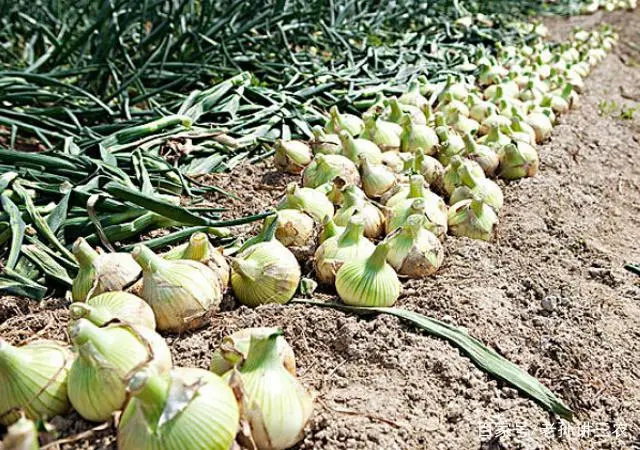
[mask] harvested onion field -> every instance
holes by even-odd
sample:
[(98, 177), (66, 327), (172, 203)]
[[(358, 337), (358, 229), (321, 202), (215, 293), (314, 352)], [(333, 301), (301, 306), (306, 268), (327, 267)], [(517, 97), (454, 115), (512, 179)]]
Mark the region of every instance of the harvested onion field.
[[(634, 448), (640, 444), (640, 275), (640, 200), (640, 54), (640, 9), (584, 11), (585, 2), (438, 2), (430, 9), (419, 9), (417, 1), (375, 8), (367, 2), (273, 2), (257, 13), (244, 2), (170, 2), (145, 16), (125, 1), (97, 8), (88, 2), (65, 14), (62, 2), (50, 1), (50, 16), (33, 25), (37, 12), (15, 6), (3, 19), (0, 77), (0, 397), (0, 450), (38, 449), (16, 443), (17, 429), (9, 426), (22, 415), (34, 420), (41, 449), (225, 449), (229, 448), (362, 449), (523, 449)], [(306, 200), (303, 189), (314, 189), (335, 212), (334, 221), (351, 231), (360, 248), (323, 282), (317, 241), (326, 213), (325, 203)], [(9, 356), (43, 340), (57, 341), (56, 358), (46, 351), (22, 366)], [(195, 257), (183, 249), (198, 231), (224, 252)], [(395, 101), (416, 86), (430, 106), (394, 112)], [(383, 211), (382, 232), (363, 243), (367, 207)], [(325, 164), (330, 140), (346, 160), (337, 173), (306, 169)], [(92, 301), (110, 290), (130, 292), (130, 297), (99, 309)], [(409, 257), (397, 249), (403, 236), (418, 246), (412, 226), (429, 235)], [(222, 338), (252, 327), (268, 327), (242, 343)], [(425, 134), (414, 140), (405, 136), (420, 125), (434, 130), (433, 152)], [(382, 153), (350, 143), (352, 135), (370, 136)], [(549, 137), (541, 123), (527, 119), (536, 114), (557, 116)], [(95, 260), (116, 252), (134, 255), (99, 268)], [(305, 144), (283, 155), (282, 150), (292, 141), (310, 142), (313, 160), (305, 159)], [(312, 224), (304, 245), (281, 245), (304, 233), (304, 220)], [(444, 225), (430, 206), (436, 195), (443, 197)], [(373, 115), (358, 133), (348, 115)], [(459, 225), (448, 210), (451, 203), (467, 207)], [(281, 270), (265, 275), (260, 264), (271, 256)], [(442, 164), (443, 173), (426, 170), (422, 155)], [(542, 93), (530, 82), (516, 83), (523, 76), (553, 87)], [(590, 68), (584, 77), (568, 73), (585, 61)], [(488, 97), (474, 126), (471, 109)], [(295, 365), (282, 348), (282, 336), (294, 351)], [(452, 149), (467, 133), (474, 143)], [(267, 249), (261, 261), (251, 252), (262, 245)], [(495, 116), (507, 117), (508, 126), (494, 126)], [(395, 207), (385, 196), (404, 194)], [(540, 75), (545, 65), (562, 74)], [(69, 33), (62, 22), (87, 32)], [(487, 148), (482, 158), (470, 145)], [(349, 280), (346, 268), (360, 273)], [(256, 373), (269, 383), (253, 382)]]

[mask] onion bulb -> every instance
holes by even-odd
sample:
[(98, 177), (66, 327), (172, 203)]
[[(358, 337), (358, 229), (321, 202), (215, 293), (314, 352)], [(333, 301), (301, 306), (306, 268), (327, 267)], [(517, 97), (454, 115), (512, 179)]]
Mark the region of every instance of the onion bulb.
[(391, 233), (402, 226), (406, 221), (408, 217), (414, 214), (419, 214), (425, 217), (424, 225), (426, 229), (435, 234), (438, 238), (443, 239), (447, 231), (447, 208), (442, 198), (430, 192), (431, 195), (427, 195), (415, 198), (410, 197), (397, 203), (392, 207), (384, 209), (387, 215), (386, 220), (386, 226), (387, 234)]
[(333, 218), (334, 222), (338, 225), (342, 226), (346, 226), (350, 218), (356, 213), (362, 214), (365, 228), (364, 233), (367, 238), (375, 239), (383, 235), (385, 222), (383, 213), (372, 203), (368, 200), (362, 192), (352, 185), (344, 186), (342, 191), (344, 200), (341, 208), (337, 210)]
[(242, 251), (231, 262), (232, 269), (231, 284), (235, 295), (242, 304), (253, 307), (270, 303), (286, 304), (294, 295), (301, 278), (300, 267), (293, 253), (278, 241), (274, 239), (275, 230), (277, 226), (276, 218), (268, 218), (265, 228), (264, 241), (252, 245)]
[(469, 172), (473, 177), (480, 178), (484, 178), (485, 176), (483, 169), (478, 163), (469, 159), (463, 158), (457, 156), (452, 158), (450, 164), (445, 169), (443, 177), (443, 186), (446, 193), (450, 196), (457, 187), (462, 184), (460, 177), (460, 169), (463, 165), (466, 166)]
[(72, 250), (79, 266), (78, 274), (73, 281), (71, 293), (73, 301), (83, 301), (103, 292), (120, 291), (132, 288), (139, 279), (141, 274), (141, 269), (129, 254), (123, 253), (115, 253), (99, 254), (82, 238), (78, 238), (75, 242)]
[(468, 159), (477, 163), (482, 169), (486, 175), (491, 177), (494, 176), (499, 164), (499, 159), (497, 153), (491, 148), (485, 145), (477, 144), (470, 134), (465, 134), (463, 138), (465, 142), (465, 146), (466, 152), (464, 156)]
[(552, 122), (547, 115), (542, 112), (530, 112), (525, 119), (526, 123), (533, 128), (535, 134), (535, 138), (537, 143), (541, 143), (547, 140), (551, 135), (553, 128)]
[(380, 164), (382, 160), (382, 153), (379, 147), (374, 143), (366, 139), (359, 138), (355, 138), (347, 132), (344, 131), (339, 133), (343, 148), (343, 154), (353, 162), (359, 164), (361, 155), (366, 157), (373, 163)]
[(330, 117), (325, 126), (326, 132), (331, 133), (338, 134), (341, 132), (345, 131), (351, 135), (356, 137), (363, 133), (364, 129), (364, 122), (358, 117), (354, 115), (346, 113), (340, 113), (336, 106), (332, 106), (330, 109)]
[(409, 115), (411, 119), (412, 123), (426, 125), (427, 121), (425, 116), (421, 109), (412, 105), (403, 104), (399, 102), (397, 98), (392, 97), (388, 99), (388, 107), (383, 115), (385, 120), (399, 124), (405, 115)]
[(503, 207), (503, 194), (499, 186), (493, 181), (483, 177), (478, 177), (471, 174), (467, 166), (462, 165), (459, 170), (461, 185), (456, 188), (451, 195), (450, 200), (450, 204), (454, 204), (462, 200), (473, 198), (477, 196), (490, 206), (497, 212)]
[(143, 368), (132, 375), (128, 382), (127, 391), (131, 397), (120, 419), (118, 430), (118, 450), (163, 450), (186, 449), (229, 450), (233, 445), (239, 425), (240, 412), (233, 391), (222, 378), (206, 370), (194, 368), (176, 368), (167, 373), (159, 374), (148, 368)]
[(142, 364), (148, 364), (159, 372), (167, 372), (171, 367), (171, 356), (167, 344), (157, 333), (145, 327), (135, 327), (131, 325), (116, 323), (101, 328), (85, 319), (79, 319), (70, 326), (69, 334), (74, 347), (78, 354), (69, 371), (68, 386), (69, 398), (75, 410), (84, 418), (91, 421), (105, 421), (116, 411), (123, 407), (127, 398), (125, 380), (128, 372)]
[(82, 318), (88, 319), (97, 326), (102, 326), (114, 320), (118, 320), (124, 322), (134, 325), (139, 325), (155, 330), (156, 324), (153, 311), (149, 305), (142, 299), (132, 294), (124, 292), (107, 292), (91, 298), (85, 302), (80, 302), (72, 303), (69, 308), (70, 317), (72, 321), (78, 320)]
[(399, 297), (401, 289), (401, 285), (395, 270), (385, 261), (390, 250), (390, 243), (386, 240), (377, 245), (372, 254), (348, 261), (341, 266), (336, 275), (335, 285), (338, 295), (345, 304), (354, 306), (373, 307), (388, 307), (393, 305)]
[(370, 198), (375, 199), (380, 197), (395, 186), (396, 182), (396, 177), (394, 173), (381, 164), (373, 164), (365, 157), (361, 155), (361, 176), (363, 189), (366, 195)]
[(308, 215), (301, 211), (293, 209), (286, 209), (277, 211), (277, 227), (275, 231), (275, 238), (292, 252), (298, 260), (303, 260), (312, 255), (315, 248), (316, 232), (314, 220)]
[[(210, 370), (217, 375), (222, 376), (232, 369), (246, 360), (249, 352), (251, 338), (253, 334), (258, 334), (262, 335), (279, 332), (277, 328), (261, 327), (255, 328), (244, 328), (224, 338), (220, 346), (214, 352), (211, 359)], [(296, 365), (294, 352), (283, 336), (279, 336), (276, 341), (280, 361), (288, 372), (296, 377)]]
[(178, 332), (201, 327), (207, 323), (210, 312), (216, 310), (222, 299), (222, 283), (218, 274), (202, 263), (191, 260), (167, 260), (154, 253), (144, 245), (140, 244), (134, 247), (132, 254), (143, 270), (143, 287), (140, 296), (150, 305), (154, 312), (158, 329), (167, 331)]
[(230, 372), (229, 381), (235, 392), (240, 393), (239, 403), (249, 425), (251, 435), (249, 440), (254, 443), (258, 450), (283, 450), (291, 447), (301, 440), (304, 434), (304, 429), (313, 411), (313, 397), (295, 377), (282, 364), (277, 340), (283, 333), (279, 330), (252, 334), (246, 360), (234, 371)]
[(437, 154), (437, 158), (443, 165), (447, 165), (453, 156), (462, 154), (464, 152), (465, 146), (464, 142), (460, 136), (454, 132), (450, 132), (445, 126), (439, 126), (435, 129), (438, 136), (440, 144)]
[(342, 150), (341, 142), (338, 135), (333, 133), (325, 133), (321, 126), (313, 126), (312, 131), (314, 138), (311, 142), (311, 147), (313, 151), (314, 155), (325, 154), (340, 154)]
[(20, 417), (17, 413), (20, 409), (30, 418), (35, 420), (40, 419), (46, 420), (57, 415), (67, 412), (70, 408), (67, 392), (68, 369), (73, 359), (71, 353), (66, 346), (60, 343), (45, 340), (35, 341), (19, 347), (13, 346), (0, 337), (0, 424), (9, 425)]
[(340, 155), (325, 155), (319, 154), (307, 167), (303, 173), (303, 187), (315, 188), (330, 181), (339, 176), (346, 180), (348, 183), (360, 185), (360, 177), (356, 165), (347, 157)]
[(420, 148), (428, 155), (434, 154), (439, 141), (435, 131), (427, 125), (421, 124), (414, 124), (408, 116), (404, 116), (400, 123), (402, 127), (401, 144), (401, 150), (404, 152), (412, 152)]
[(372, 116), (365, 119), (365, 130), (362, 137), (371, 141), (375, 144), (384, 152), (391, 150), (397, 150), (400, 146), (400, 134), (402, 133), (402, 129), (397, 123), (389, 122)]
[(414, 278), (422, 278), (433, 274), (441, 267), (444, 257), (444, 249), (438, 238), (424, 227), (424, 215), (411, 215), (407, 219), (400, 232), (389, 238), (389, 252), (387, 256), (387, 262), (395, 269), (398, 274)]
[(162, 255), (163, 259), (174, 260), (180, 259), (197, 261), (206, 265), (219, 276), (221, 284), (221, 291), (224, 292), (228, 286), (230, 274), (230, 268), (223, 254), (222, 249), (214, 247), (210, 242), (206, 234), (201, 232), (196, 232), (191, 235), (188, 242), (175, 247), (168, 252)]
[(475, 239), (488, 241), (493, 238), (498, 221), (498, 217), (492, 208), (479, 198), (475, 198), (460, 201), (454, 204), (449, 208), (448, 217), (449, 230), (453, 235)]
[(429, 104), (428, 100), (421, 94), (420, 89), (420, 85), (417, 80), (413, 80), (409, 83), (407, 91), (398, 98), (398, 102), (402, 104), (407, 105), (413, 106), (421, 109), (425, 104)]
[(422, 175), (429, 186), (437, 190), (441, 190), (442, 186), (444, 170), (444, 166), (435, 158), (424, 154), (424, 152), (419, 148), (414, 152), (413, 170), (417, 173)]
[(275, 143), (274, 164), (278, 170), (284, 173), (295, 174), (301, 173), (307, 165), (311, 162), (313, 155), (310, 147), (304, 142), (295, 140), (287, 141), (283, 141), (279, 139)]
[(500, 160), (500, 164), (498, 172), (498, 176), (505, 179), (512, 180), (525, 177), (532, 177), (537, 173), (539, 164), (539, 159), (537, 151), (530, 145), (523, 142), (518, 142), (515, 144), (510, 144), (501, 148), (498, 154)]
[(300, 187), (294, 182), (287, 184), (286, 193), (286, 197), (282, 203), (278, 206), (278, 209), (296, 209), (304, 212), (313, 218), (317, 223), (321, 222), (326, 215), (333, 216), (334, 212), (334, 208), (331, 202), (322, 192), (306, 187)]
[(375, 247), (373, 243), (364, 237), (364, 217), (360, 214), (356, 214), (351, 216), (343, 233), (338, 236), (331, 237), (324, 241), (317, 249), (314, 256), (314, 266), (317, 278), (321, 283), (330, 284), (334, 284), (336, 272), (347, 261), (355, 258), (368, 256), (372, 253)]

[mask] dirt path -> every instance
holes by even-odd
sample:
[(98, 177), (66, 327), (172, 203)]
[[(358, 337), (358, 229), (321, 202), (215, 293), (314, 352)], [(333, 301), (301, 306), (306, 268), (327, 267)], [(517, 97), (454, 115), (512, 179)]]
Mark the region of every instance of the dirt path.
[[(640, 43), (638, 26), (640, 12), (547, 21), (554, 35), (565, 33), (575, 24), (594, 25), (604, 20), (617, 24), (621, 32), (621, 45), (590, 75), (579, 109), (563, 117), (550, 143), (540, 148), (542, 164), (538, 177), (507, 185), (497, 245), (449, 237), (446, 244), (445, 268), (434, 279), (408, 283), (398, 305), (468, 328), (469, 332), (540, 379), (578, 413), (574, 424), (556, 423), (538, 405), (486, 376), (449, 344), (423, 335), (391, 318), (362, 320), (337, 312), (300, 306), (236, 308), (232, 300), (209, 328), (191, 335), (167, 337), (177, 364), (207, 367), (210, 354), (223, 335), (240, 327), (263, 325), (282, 326), (298, 358), (301, 379), (319, 393), (316, 415), (300, 449), (433, 449), (520, 448), (528, 449), (629, 448), (640, 435), (640, 278), (623, 271), (624, 262), (640, 261), (640, 149), (640, 119), (624, 120), (611, 106), (605, 115), (598, 114), (602, 100), (613, 101), (618, 105), (637, 106), (640, 99), (640, 54), (624, 42)], [(64, 338), (65, 301), (55, 298), (39, 305), (7, 297), (0, 302), (0, 335), (17, 342), (39, 331), (41, 336)], [(287, 180), (275, 175), (269, 166), (238, 169), (232, 186), (246, 201), (235, 205), (235, 213), (272, 205)], [(115, 433), (112, 426), (62, 448), (115, 448)], [(65, 437), (92, 427), (75, 414), (53, 421)]]

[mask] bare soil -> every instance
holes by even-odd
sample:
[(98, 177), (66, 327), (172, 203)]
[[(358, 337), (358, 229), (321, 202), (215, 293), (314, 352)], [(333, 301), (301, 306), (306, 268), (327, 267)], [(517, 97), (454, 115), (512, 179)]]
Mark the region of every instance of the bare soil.
[[(640, 150), (640, 119), (621, 119), (620, 111), (600, 113), (602, 101), (614, 101), (618, 109), (638, 106), (640, 99), (640, 54), (634, 44), (640, 44), (640, 11), (547, 20), (553, 36), (562, 37), (575, 25), (590, 27), (606, 21), (615, 25), (620, 33), (620, 45), (590, 74), (579, 108), (562, 117), (549, 143), (539, 148), (542, 163), (539, 176), (506, 185), (498, 242), (488, 243), (448, 237), (444, 267), (434, 278), (406, 283), (398, 305), (466, 328), (468, 332), (541, 380), (578, 413), (573, 423), (559, 421), (532, 401), (486, 375), (448, 343), (425, 335), (391, 317), (363, 319), (336, 311), (297, 305), (238, 308), (231, 297), (209, 327), (191, 334), (166, 336), (177, 365), (207, 368), (210, 354), (225, 334), (247, 326), (281, 326), (296, 352), (301, 381), (318, 393), (317, 409), (299, 449), (542, 449), (631, 448), (640, 444), (640, 278), (623, 270), (624, 263), (640, 260), (640, 164), (636, 164)], [(39, 303), (7, 296), (0, 300), (0, 335), (16, 343), (36, 337), (65, 339), (67, 301), (55, 297)], [(241, 202), (222, 197), (210, 200), (230, 207), (229, 215), (250, 214), (274, 206), (291, 177), (277, 174), (269, 163), (239, 167), (231, 174), (210, 176), (210, 181), (235, 193)], [(70, 440), (48, 447), (68, 449), (114, 449), (116, 431), (111, 423), (89, 432), (95, 426), (74, 413), (52, 420), (61, 438)], [(330, 293), (319, 293), (317, 299), (335, 299)]]

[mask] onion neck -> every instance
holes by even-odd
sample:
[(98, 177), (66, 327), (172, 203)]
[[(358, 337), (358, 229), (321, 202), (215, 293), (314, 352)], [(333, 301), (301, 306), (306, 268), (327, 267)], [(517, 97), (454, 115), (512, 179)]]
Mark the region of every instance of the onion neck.
[(170, 386), (170, 382), (162, 376), (157, 374), (146, 375), (146, 380), (142, 381), (143, 385), (141, 387), (135, 386), (136, 390), (132, 395), (140, 401), (144, 413), (150, 426), (155, 429), (157, 423), (161, 416), (166, 404)]
[(144, 273), (153, 273), (165, 267), (170, 263), (161, 257), (157, 255), (145, 245), (139, 244), (133, 249), (132, 256), (141, 267)]
[(91, 267), (96, 259), (100, 256), (84, 239), (78, 239), (73, 248), (73, 254), (76, 259), (77, 260), (81, 270), (84, 268)]
[(262, 334), (254, 333), (251, 337), (249, 351), (246, 360), (241, 369), (242, 372), (247, 372), (259, 369), (263, 369), (283, 367), (280, 359), (277, 342), (278, 337), (282, 335), (282, 331), (278, 330), (269, 334)]
[(331, 237), (337, 236), (339, 232), (339, 230), (332, 218), (328, 218), (328, 219), (324, 225), (323, 230), (323, 234), (325, 238), (326, 239), (327, 239)]
[(100, 309), (87, 304), (85, 303), (77, 302), (69, 305), (69, 311), (70, 315), (73, 320), (78, 320), (82, 318), (88, 319), (93, 323), (99, 326), (103, 325), (113, 318), (111, 315)]
[(477, 144), (473, 138), (472, 137), (470, 133), (465, 133), (463, 137), (463, 138), (465, 145), (466, 150), (468, 154), (476, 154), (477, 152)]
[(109, 342), (110, 338), (100, 327), (95, 325), (90, 321), (86, 319), (80, 319), (71, 326), (69, 333), (71, 339), (75, 346), (80, 347), (89, 342), (100, 346)]
[(340, 236), (338, 240), (338, 245), (342, 247), (349, 246), (357, 244), (362, 237), (364, 232), (364, 223), (360, 220), (353, 220), (353, 219), (348, 222), (344, 231)]
[(203, 233), (194, 233), (189, 240), (189, 243), (184, 252), (183, 257), (185, 259), (193, 260), (198, 261), (203, 261), (210, 258), (210, 247), (209, 242), (207, 236)]
[(409, 186), (409, 193), (407, 198), (420, 198), (424, 197), (424, 178), (420, 175), (414, 175), (410, 177)]
[(382, 269), (385, 265), (387, 256), (390, 250), (390, 246), (388, 242), (384, 242), (384, 241), (377, 245), (373, 253), (367, 258), (366, 262), (367, 268), (374, 271), (378, 271)]

